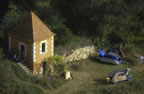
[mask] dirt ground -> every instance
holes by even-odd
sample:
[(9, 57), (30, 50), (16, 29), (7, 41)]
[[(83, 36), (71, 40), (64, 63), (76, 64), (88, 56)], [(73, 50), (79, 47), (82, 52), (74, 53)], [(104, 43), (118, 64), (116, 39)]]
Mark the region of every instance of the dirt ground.
[(75, 63), (79, 63), (75, 65), (80, 66), (80, 70), (74, 71), (76, 70), (71, 70), (71, 71), (74, 76), (74, 78), (73, 79), (68, 81), (67, 83), (56, 89), (51, 91), (49, 94), (73, 94), (78, 91), (80, 90), (84, 90), (88, 88), (93, 88), (93, 84), (94, 85), (98, 87), (102, 86), (106, 87), (104, 86), (110, 86), (105, 83), (105, 79), (111, 71), (120, 69), (120, 70), (125, 68), (129, 67), (129, 66), (125, 64), (117, 65), (106, 64), (98, 63), (89, 59), (85, 59), (87, 60), (83, 60), (79, 62), (75, 62)]

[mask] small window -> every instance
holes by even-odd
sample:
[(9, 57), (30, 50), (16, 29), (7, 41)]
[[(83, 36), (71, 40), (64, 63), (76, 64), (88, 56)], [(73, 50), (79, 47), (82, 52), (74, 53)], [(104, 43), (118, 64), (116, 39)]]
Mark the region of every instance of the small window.
[(47, 52), (47, 44), (48, 44), (46, 40), (45, 41), (41, 41), (40, 46), (40, 54), (43, 54)]
[(42, 53), (46, 52), (46, 43), (42, 43)]

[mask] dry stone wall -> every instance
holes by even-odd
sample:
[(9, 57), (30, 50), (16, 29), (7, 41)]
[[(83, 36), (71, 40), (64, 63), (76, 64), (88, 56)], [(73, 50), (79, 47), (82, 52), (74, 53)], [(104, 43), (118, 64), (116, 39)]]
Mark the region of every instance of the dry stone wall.
[(69, 55), (65, 56), (65, 58), (66, 62), (70, 62), (75, 61), (82, 59), (85, 59), (92, 55), (95, 55), (96, 53), (96, 47), (94, 46), (88, 46), (83, 48), (77, 49), (75, 50), (70, 53)]

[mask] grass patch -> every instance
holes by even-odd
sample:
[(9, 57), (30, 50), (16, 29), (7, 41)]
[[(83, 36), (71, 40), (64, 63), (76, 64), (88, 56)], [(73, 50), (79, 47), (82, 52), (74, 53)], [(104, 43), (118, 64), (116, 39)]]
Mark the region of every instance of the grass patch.
[(50, 79), (47, 78), (49, 77), (45, 76), (41, 78), (36, 80), (35, 83), (36, 84), (37, 84), (41, 86), (46, 89), (50, 89), (49, 90), (55, 89), (66, 83), (66, 80), (65, 82), (64, 78), (57, 77), (53, 77)]
[(87, 59), (83, 59), (85, 60), (76, 61), (71, 62), (71, 63), (70, 67), (72, 71), (78, 71), (76, 72), (81, 71), (85, 68), (86, 64), (85, 61)]
[(19, 67), (15, 65), (13, 65), (11, 66), (14, 71), (16, 77), (17, 77), (21, 80), (26, 81), (30, 81), (30, 77), (26, 74), (24, 70)]
[(92, 88), (88, 88), (87, 90), (81, 90), (77, 92), (76, 92), (72, 94), (144, 94), (144, 84), (143, 86), (144, 82), (143, 80), (138, 80), (140, 81), (133, 81), (130, 83), (122, 82), (124, 83), (119, 83), (119, 85), (115, 85), (111, 86), (113, 85), (107, 86), (109, 85), (105, 86), (100, 86), (98, 87), (97, 85)]
[[(118, 65), (112, 65), (99, 62), (95, 62), (88, 59), (84, 61), (89, 63), (88, 65), (87, 63), (83, 70), (81, 70), (81, 72), (84, 71), (95, 75), (90, 77), (93, 78), (91, 77), (95, 78), (92, 80), (96, 83), (90, 85), (90, 87), (85, 88), (85, 87), (76, 92), (72, 93), (75, 94), (144, 94), (144, 69), (141, 67), (144, 67), (144, 65), (138, 66), (132, 66), (126, 63)], [(121, 82), (116, 85), (107, 85), (105, 82), (105, 77), (108, 76), (109, 73), (113, 70), (120, 70), (128, 67), (131, 68), (130, 74), (132, 74), (132, 81), (130, 83), (125, 81), (126, 82)], [(81, 62), (83, 62), (82, 60)], [(94, 76), (96, 77), (92, 77)], [(86, 86), (86, 83), (85, 84)]]
[(47, 94), (39, 88), (35, 87), (31, 85), (24, 85), (20, 83), (16, 83), (18, 82), (14, 83), (8, 83), (2, 84), (0, 85), (0, 89), (1, 93), (0, 94)]
[(0, 94), (45, 94), (49, 92), (49, 90), (55, 89), (59, 87), (65, 83), (67, 82), (62, 78), (58, 77), (53, 77), (50, 79), (49, 80), (47, 75), (46, 77), (46, 75), (39, 79), (40, 78), (32, 78), (27, 75), (17, 64), (13, 62), (8, 60), (5, 60), (1, 61), (0, 59), (0, 76), (1, 74), (0, 81)]

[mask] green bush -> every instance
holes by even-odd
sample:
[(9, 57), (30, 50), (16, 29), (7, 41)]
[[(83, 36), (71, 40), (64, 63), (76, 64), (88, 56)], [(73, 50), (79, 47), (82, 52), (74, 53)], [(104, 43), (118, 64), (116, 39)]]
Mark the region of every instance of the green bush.
[(24, 11), (20, 10), (21, 8), (17, 6), (12, 2), (10, 2), (8, 6), (9, 10), (8, 11), (4, 16), (2, 20), (2, 24), (0, 26), (0, 32), (3, 38), (4, 35), (7, 35), (14, 30), (15, 26), (16, 25), (18, 21), (20, 21), (27, 15), (27, 11), (22, 10)]
[(69, 28), (67, 27), (63, 24), (56, 24), (58, 25), (54, 25), (52, 28), (52, 29), (54, 32), (55, 33), (56, 33), (55, 39), (55, 43), (57, 46), (60, 45), (65, 45), (70, 43), (72, 39), (73, 35)]
[(44, 60), (46, 63), (52, 65), (50, 66), (54, 66), (53, 67), (52, 71), (56, 74), (54, 75), (60, 75), (69, 69), (68, 64), (67, 65), (65, 61), (64, 63), (64, 57), (62, 56), (55, 55), (55, 56), (48, 58)]

